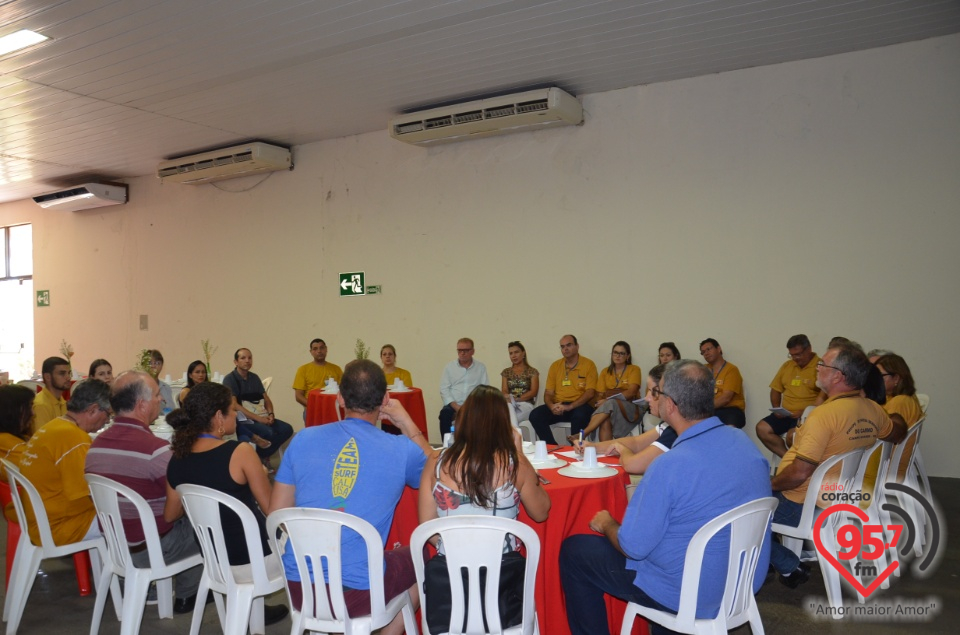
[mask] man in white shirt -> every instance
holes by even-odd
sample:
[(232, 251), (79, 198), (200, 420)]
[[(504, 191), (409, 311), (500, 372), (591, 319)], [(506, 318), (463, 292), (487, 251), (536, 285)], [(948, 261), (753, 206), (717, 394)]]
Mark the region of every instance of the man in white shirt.
[(452, 431), (453, 423), (457, 412), (466, 398), (476, 386), (489, 383), (487, 372), (483, 363), (473, 359), (474, 351), (474, 341), (469, 338), (461, 338), (457, 343), (457, 359), (449, 363), (444, 369), (440, 384), (441, 397), (444, 405), (439, 414), (440, 431), (442, 435)]

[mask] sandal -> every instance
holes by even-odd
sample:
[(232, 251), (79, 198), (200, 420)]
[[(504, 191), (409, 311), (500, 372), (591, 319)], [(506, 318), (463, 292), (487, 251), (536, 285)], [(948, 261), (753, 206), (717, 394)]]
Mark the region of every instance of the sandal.
[(272, 446), (272, 442), (259, 436), (255, 434), (252, 437), (252, 441), (258, 448), (263, 449), (268, 449)]

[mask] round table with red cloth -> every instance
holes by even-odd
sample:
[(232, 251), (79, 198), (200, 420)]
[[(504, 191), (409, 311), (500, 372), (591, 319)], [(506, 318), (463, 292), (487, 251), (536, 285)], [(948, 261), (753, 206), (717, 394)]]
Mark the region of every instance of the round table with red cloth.
[[(589, 527), (589, 522), (598, 511), (606, 509), (618, 520), (622, 519), (627, 506), (625, 486), (630, 483), (629, 476), (618, 466), (618, 475), (599, 479), (578, 479), (560, 475), (557, 468), (538, 471), (550, 483), (542, 485), (551, 497), (551, 508), (547, 520), (542, 523), (533, 522), (521, 507), (520, 520), (535, 529), (541, 542), (541, 555), (537, 573), (535, 600), (540, 633), (552, 635), (569, 635), (558, 561), (560, 548), (564, 539), (574, 534), (596, 534)], [(409, 544), (410, 534), (418, 525), (418, 490), (407, 487), (397, 507), (386, 545), (388, 549)], [(606, 596), (608, 619), (612, 634), (619, 634), (626, 606), (624, 601)], [(646, 634), (645, 621), (639, 618), (634, 625), (634, 633)], [(598, 457), (600, 462), (616, 465), (617, 459), (613, 457)]]
[[(306, 427), (340, 421), (344, 415), (342, 409), (338, 414), (337, 397), (338, 393), (326, 393), (319, 389), (314, 389), (307, 394), (308, 403), (305, 420)], [(412, 419), (427, 440), (428, 438), (427, 424), (422, 389), (412, 387), (408, 390), (401, 392), (390, 391), (390, 398), (399, 402), (410, 415)], [(384, 428), (396, 428), (389, 424), (384, 424)]]

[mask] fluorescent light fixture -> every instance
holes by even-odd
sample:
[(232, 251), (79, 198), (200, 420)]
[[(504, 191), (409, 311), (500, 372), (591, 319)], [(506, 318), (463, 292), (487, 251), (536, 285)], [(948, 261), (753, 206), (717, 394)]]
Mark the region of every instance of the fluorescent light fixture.
[(4, 55), (50, 39), (49, 37), (40, 34), (29, 30), (21, 30), (14, 33), (0, 37), (0, 55)]

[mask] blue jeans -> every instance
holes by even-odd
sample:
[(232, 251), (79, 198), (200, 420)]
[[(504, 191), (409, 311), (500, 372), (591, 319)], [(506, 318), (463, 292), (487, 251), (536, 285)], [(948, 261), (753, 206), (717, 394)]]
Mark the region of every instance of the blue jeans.
[[(291, 425), (276, 418), (272, 425), (268, 425), (255, 422), (251, 420), (246, 420), (238, 423), (238, 431), (242, 426), (246, 432), (257, 435), (271, 442), (271, 446), (265, 449), (259, 448), (256, 449), (257, 453), (262, 459), (267, 458), (275, 454), (286, 441), (292, 437), (293, 433), (293, 429)], [(238, 439), (242, 437), (238, 432)]]
[[(773, 523), (797, 527), (803, 510), (803, 505), (794, 502), (786, 498), (782, 492), (773, 492), (774, 497), (778, 498), (778, 505), (774, 512), (772, 519)], [(787, 575), (796, 570), (800, 562), (798, 556), (778, 541), (774, 540), (771, 544), (771, 552), (770, 561), (779, 574)]]
[[(673, 612), (650, 597), (633, 583), (637, 573), (626, 568), (626, 558), (609, 541), (605, 536), (581, 534), (568, 537), (562, 544), (559, 559), (561, 581), (564, 593), (568, 622), (572, 635), (593, 635), (610, 633), (604, 597), (605, 593), (623, 600), (663, 611)], [(674, 632), (650, 621), (650, 632), (655, 635), (669, 634)]]
[(533, 409), (530, 414), (529, 420), (540, 440), (545, 440), (549, 445), (555, 441), (550, 426), (554, 424), (569, 421), (571, 425), (570, 434), (576, 434), (586, 428), (593, 413), (593, 409), (586, 403), (561, 415), (554, 415), (548, 405), (544, 404)]

